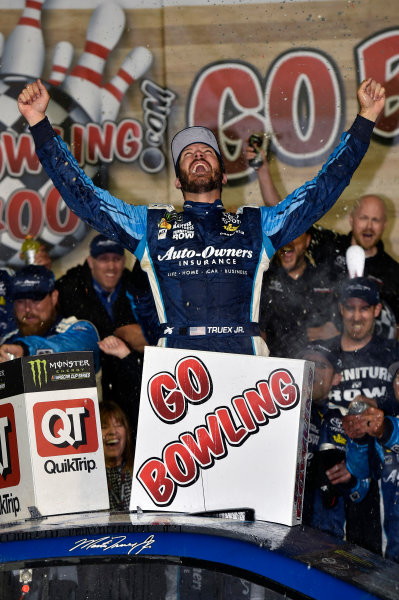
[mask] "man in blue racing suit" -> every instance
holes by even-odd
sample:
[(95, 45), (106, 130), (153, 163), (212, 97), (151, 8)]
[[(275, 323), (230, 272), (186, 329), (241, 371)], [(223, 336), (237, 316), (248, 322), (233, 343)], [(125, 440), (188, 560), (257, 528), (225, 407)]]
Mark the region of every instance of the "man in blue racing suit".
[(133, 206), (119, 200), (106, 191), (96, 187), (80, 168), (45, 117), (50, 95), (40, 80), (27, 85), (18, 98), (19, 110), (29, 123), (40, 161), (66, 203), (82, 219), (109, 238), (115, 239), (138, 257), (143, 269), (148, 275), (161, 326), (159, 346), (263, 355), (269, 354), (266, 345), (260, 336), (258, 323), (260, 294), (263, 274), (276, 250), (300, 235), (330, 209), (349, 182), (367, 149), (374, 123), (385, 103), (385, 90), (375, 80), (367, 79), (358, 88), (360, 112), (352, 126), (316, 177), (299, 188), (274, 207), (243, 207), (236, 213), (227, 213), (220, 200), (222, 187), (227, 181), (221, 154), (214, 133), (203, 127), (190, 127), (179, 132), (172, 141), (172, 155), (176, 172), (175, 186), (183, 192), (184, 206), (182, 213), (167, 205)]
[(0, 362), (4, 362), (14, 358), (44, 354), (75, 351), (93, 351), (95, 369), (98, 373), (100, 366), (100, 353), (98, 345), (99, 337), (96, 329), (89, 321), (79, 320), (74, 317), (64, 318), (58, 314), (57, 308), (58, 292), (55, 288), (55, 281), (54, 274), (45, 267), (37, 265), (27, 265), (18, 271), (14, 276), (11, 282), (11, 297), (13, 301), (17, 328), (6, 337), (0, 347)]
[[(398, 417), (385, 414), (381, 408), (365, 405), (365, 409), (362, 413), (344, 416), (343, 425), (348, 438), (348, 450), (346, 459), (348, 470), (357, 477), (372, 477), (380, 481), (384, 511), (384, 528), (386, 536), (386, 543), (385, 556), (399, 563), (399, 421)], [(399, 362), (394, 362), (388, 370), (393, 378), (393, 389), (396, 401), (399, 402)]]

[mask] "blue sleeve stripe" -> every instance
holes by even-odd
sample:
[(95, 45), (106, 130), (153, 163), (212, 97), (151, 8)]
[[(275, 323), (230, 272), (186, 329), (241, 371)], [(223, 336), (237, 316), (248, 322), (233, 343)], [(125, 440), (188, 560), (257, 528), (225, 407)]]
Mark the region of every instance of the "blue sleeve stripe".
[(104, 191), (104, 194), (98, 194), (100, 198), (100, 210), (106, 212), (116, 224), (127, 232), (132, 237), (138, 240), (142, 239), (145, 234), (146, 226), (145, 228), (147, 210), (147, 206), (136, 206), (134, 207), (125, 203), (122, 207), (118, 204), (116, 205), (111, 201), (109, 199), (109, 194)]
[(264, 234), (263, 235), (263, 242), (264, 248), (268, 258), (271, 259), (275, 252), (276, 251), (270, 239)]

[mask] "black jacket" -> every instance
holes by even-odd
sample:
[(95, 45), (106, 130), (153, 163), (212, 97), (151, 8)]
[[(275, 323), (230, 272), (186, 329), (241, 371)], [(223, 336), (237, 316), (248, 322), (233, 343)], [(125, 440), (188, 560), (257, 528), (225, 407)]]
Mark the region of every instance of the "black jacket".
[[(113, 334), (116, 328), (124, 325), (137, 323), (129, 296), (134, 297), (137, 291), (133, 283), (132, 273), (128, 269), (124, 269), (121, 280), (122, 285), (118, 295), (113, 305), (114, 320), (111, 319), (96, 292), (93, 286), (91, 271), (87, 262), (71, 269), (55, 283), (59, 293), (59, 308), (62, 315), (69, 316), (73, 315), (80, 319), (86, 319), (92, 322), (98, 331), (100, 339)], [(127, 413), (133, 425), (137, 419), (137, 413), (140, 393), (142, 365), (142, 355), (132, 349), (129, 357), (122, 360), (116, 357), (101, 352), (102, 382), (103, 400), (115, 400)]]

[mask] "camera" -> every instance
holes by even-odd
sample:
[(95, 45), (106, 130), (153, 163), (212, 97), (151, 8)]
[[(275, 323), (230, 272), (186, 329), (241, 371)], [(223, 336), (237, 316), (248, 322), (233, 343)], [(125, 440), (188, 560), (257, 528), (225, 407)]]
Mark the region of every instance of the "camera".
[(252, 133), (248, 139), (248, 145), (251, 146), (256, 153), (256, 156), (249, 161), (249, 165), (256, 170), (263, 164), (263, 158), (260, 152), (260, 148), (264, 151), (266, 156), (266, 160), (268, 160), (268, 152), (270, 139), (270, 135), (265, 133)]

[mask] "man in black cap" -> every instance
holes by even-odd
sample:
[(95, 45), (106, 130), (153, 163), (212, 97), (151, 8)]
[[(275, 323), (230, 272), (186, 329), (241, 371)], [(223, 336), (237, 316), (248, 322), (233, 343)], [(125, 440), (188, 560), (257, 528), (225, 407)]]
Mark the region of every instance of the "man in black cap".
[(98, 334), (93, 324), (85, 320), (79, 320), (73, 316), (66, 318), (60, 315), (57, 309), (58, 292), (55, 288), (54, 274), (45, 267), (37, 265), (28, 265), (19, 270), (11, 280), (11, 297), (13, 301), (17, 330), (12, 333), (5, 339), (0, 347), (0, 363), (15, 358), (40, 354), (73, 351), (93, 351), (96, 372), (99, 368)]
[[(399, 359), (399, 346), (397, 341), (382, 338), (375, 334), (375, 320), (381, 311), (381, 306), (378, 286), (374, 280), (364, 277), (344, 280), (339, 293), (340, 308), (343, 322), (341, 335), (331, 341), (339, 354), (343, 364), (341, 382), (331, 389), (329, 407), (338, 411), (342, 419), (347, 413), (352, 401), (363, 402), (379, 407), (387, 415), (394, 415), (397, 411), (397, 403), (393, 395), (392, 376), (389, 371), (389, 366)], [(376, 552), (381, 552), (381, 529), (378, 486), (372, 479), (369, 492), (364, 500), (358, 504), (346, 503), (346, 531), (347, 539)], [(338, 462), (327, 473), (332, 484), (341, 484), (347, 477), (347, 473)], [(336, 435), (346, 436), (342, 428)]]
[(340, 384), (334, 387), (330, 395), (330, 400), (334, 405), (347, 409), (350, 403), (360, 395), (374, 399), (379, 407), (391, 414), (391, 410), (396, 410), (396, 403), (392, 394), (391, 376), (388, 371), (388, 367), (396, 360), (399, 355), (398, 343), (394, 340), (388, 340), (375, 334), (375, 321), (381, 310), (381, 305), (378, 286), (373, 280), (365, 277), (344, 280), (339, 293), (339, 304), (342, 317), (342, 333), (331, 341), (339, 348), (343, 366), (342, 378)]
[(275, 207), (244, 207), (236, 213), (227, 213), (220, 200), (222, 188), (227, 180), (221, 153), (215, 135), (207, 128), (196, 126), (182, 130), (172, 139), (172, 154), (176, 175), (175, 186), (182, 191), (184, 199), (183, 212), (179, 213), (171, 206), (135, 206), (126, 204), (93, 185), (60, 140), (45, 117), (50, 96), (40, 80), (27, 85), (18, 98), (19, 110), (29, 123), (35, 142), (37, 155), (65, 201), (77, 215), (108, 237), (116, 239), (137, 256), (148, 275), (162, 329), (158, 346), (250, 354), (267, 355), (269, 351), (261, 337), (258, 323), (260, 291), (263, 273), (275, 251), (300, 235), (329, 210), (345, 188), (367, 149), (374, 123), (385, 104), (385, 89), (371, 78), (362, 82), (358, 90), (360, 113), (349, 131), (316, 177), (299, 188)]
[(311, 253), (317, 265), (327, 263), (333, 271), (346, 275), (346, 264), (345, 255), (348, 248), (352, 245), (359, 245), (365, 250), (365, 257), (364, 275), (375, 280), (378, 284), (383, 305), (383, 311), (378, 321), (378, 326), (384, 336), (399, 337), (399, 287), (399, 263), (385, 251), (382, 237), (387, 224), (387, 210), (384, 200), (376, 194), (367, 194), (356, 200), (349, 215), (349, 222), (351, 229), (348, 234), (340, 234), (318, 227), (313, 228), (312, 238)]

